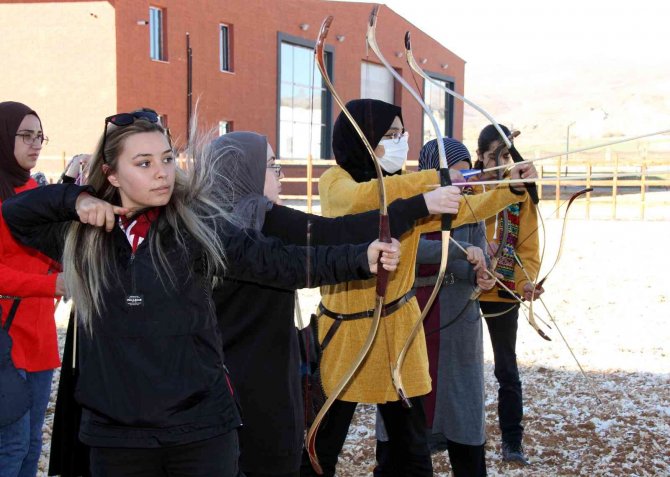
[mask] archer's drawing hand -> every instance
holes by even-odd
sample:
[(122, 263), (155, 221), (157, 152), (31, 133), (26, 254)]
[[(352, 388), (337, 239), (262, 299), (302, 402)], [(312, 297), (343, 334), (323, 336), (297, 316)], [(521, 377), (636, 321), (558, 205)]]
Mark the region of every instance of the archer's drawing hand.
[(487, 291), (493, 288), (496, 282), (495, 278), (491, 277), (485, 270), (479, 270), (476, 275), (476, 280), (478, 287), (484, 291)]
[[(524, 163), (516, 166), (511, 169), (511, 179), (533, 179), (538, 177), (537, 171), (533, 164), (529, 163)], [(511, 184), (510, 187), (516, 191), (522, 190), (520, 184)]]
[(98, 227), (104, 227), (108, 233), (113, 229), (115, 222), (115, 215), (126, 215), (129, 211), (129, 209), (113, 205), (100, 199), (96, 198), (83, 191), (78, 197), (76, 201), (75, 208), (81, 222), (87, 224)]
[(55, 290), (54, 296), (65, 296), (66, 294), (66, 289), (65, 284), (64, 277), (62, 273), (59, 273), (57, 276)]
[(533, 283), (526, 283), (523, 288), (524, 292), (524, 298), (528, 301), (532, 301), (536, 299), (546, 291), (540, 286), (535, 287)]
[(466, 257), (469, 262), (474, 265), (475, 273), (486, 268), (486, 261), (484, 253), (482, 249), (478, 247), (474, 246), (469, 246), (466, 250), (467, 254)]
[(449, 172), (450, 178), (452, 183), (457, 183), (466, 182), (466, 180), (461, 173), (460, 170), (451, 168), (450, 167)]
[[(370, 272), (377, 275), (377, 269), (378, 259), (380, 260), (385, 270), (392, 272), (396, 270), (400, 257), (400, 244), (397, 239), (393, 238), (391, 243), (380, 242), (379, 240), (375, 240), (369, 245), (367, 253)], [(381, 259), (379, 259), (380, 253), (381, 255)]]
[(489, 255), (494, 257), (497, 252), (499, 245), (496, 241), (490, 241), (488, 244)]
[(457, 214), (462, 198), (461, 192), (459, 188), (455, 186), (442, 186), (423, 194), (428, 211), (431, 214)]

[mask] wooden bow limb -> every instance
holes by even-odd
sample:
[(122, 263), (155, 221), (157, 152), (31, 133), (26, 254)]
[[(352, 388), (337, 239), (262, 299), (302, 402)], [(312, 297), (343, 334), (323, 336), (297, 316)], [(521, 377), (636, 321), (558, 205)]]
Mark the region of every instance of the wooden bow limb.
[[(499, 286), (517, 301), (512, 307), (500, 313), (485, 315), (482, 317), (495, 317), (500, 316), (510, 311), (513, 307), (518, 305), (528, 311), (530, 311), (530, 305), (525, 301), (520, 298), (499, 279), (492, 270), (486, 269), (485, 271), (490, 277), (494, 279)], [(457, 322), (463, 312), (470, 304), (474, 300), (469, 300), (465, 307), (450, 321), (438, 328), (426, 332), (426, 336), (429, 336), (437, 332), (439, 332), (451, 326), (456, 322)], [(450, 237), (450, 241), (458, 248), (465, 253), (468, 251), (459, 243)], [(545, 321), (538, 317), (547, 327), (551, 328)]]
[(542, 286), (550, 274), (555, 268), (562, 255), (563, 248), (566, 232), (568, 213), (571, 206), (574, 201), (580, 196), (593, 191), (593, 187), (589, 187), (581, 190), (572, 195), (569, 199), (568, 202), (563, 220), (560, 242), (559, 243), (559, 249), (555, 260), (550, 269), (542, 279), (538, 281), (537, 286)]
[(411, 36), (408, 30), (405, 35), (405, 46), (406, 60), (411, 69), (420, 75), (424, 79), (443, 91), (469, 105), (485, 116), (494, 126), (500, 135), (501, 138), (508, 148), (512, 147), (512, 143), (500, 127), (499, 123), (486, 111), (481, 107), (432, 78), (423, 71), (414, 58), (411, 45)]
[[(330, 408), (352, 379), (370, 351), (379, 327), (388, 281), (388, 272), (378, 263), (375, 306), (369, 331), (365, 341), (350, 367), (337, 384), (318, 413), (307, 434), (306, 441), (306, 446), (311, 464), (314, 469), (319, 475), (323, 474), (316, 452), (316, 436), (321, 423)], [(333, 17), (329, 15), (322, 23), (315, 47), (315, 56), (319, 70), (329, 91), (362, 140), (372, 159), (378, 178), (378, 187), (380, 214), (379, 241), (391, 243), (390, 226), (388, 217), (386, 195), (382, 172), (374, 151), (364, 134), (333, 86), (326, 69), (324, 53), (324, 45)]]
[[(443, 213), (442, 218), (442, 244), (441, 257), (437, 281), (422, 312), (420, 317), (413, 326), (392, 368), (392, 380), (397, 393), (406, 408), (412, 407), (403, 385), (401, 370), (407, 354), (410, 347), (423, 325), (423, 321), (429, 312), (439, 293), (446, 272), (448, 256), (448, 244), (450, 235), (452, 216)], [(440, 158), (440, 176), (441, 186), (451, 185), (442, 133), (429, 106), (425, 104), (422, 98), (388, 62), (382, 53), (376, 41), (376, 24), (379, 6), (375, 4), (370, 15), (367, 29), (366, 40), (368, 45), (390, 73), (412, 96), (420, 105), (429, 118), (437, 136), (438, 153)]]
[[(436, 329), (426, 332), (426, 337), (447, 328), (455, 323), (460, 317), (460, 313), (467, 308), (468, 303), (464, 308), (454, 319)], [(539, 224), (524, 240), (517, 245), (518, 247), (539, 230)], [(551, 214), (552, 215), (571, 200), (567, 199), (560, 204)], [(506, 291), (512, 295), (515, 296), (507, 287), (498, 280), (495, 281)], [(526, 309), (530, 306), (526, 302), (519, 299), (519, 304)], [(454, 241), (450, 238), (456, 246), (466, 253), (468, 252), (456, 241)], [(505, 312), (492, 315), (484, 315), (484, 317), (491, 317), (500, 316), (510, 310), (506, 310)], [(579, 196), (585, 193), (589, 190), (585, 189), (578, 192)], [(538, 316), (537, 318), (544, 323), (547, 327), (551, 328), (547, 323)], [(487, 272), (490, 276), (497, 279), (490, 271), (490, 268)]]
[[(529, 306), (527, 307), (528, 313), (526, 317), (528, 322), (533, 329), (544, 339), (548, 341), (551, 341), (547, 334), (539, 327), (536, 320), (536, 316), (534, 310), (534, 305), (535, 299), (531, 298), (529, 301)], [(535, 284), (533, 280), (528, 273), (515, 251), (513, 257), (521, 269), (529, 282), (533, 284), (533, 295), (537, 288), (537, 284)], [(542, 261), (540, 261), (541, 266)]]
[[(524, 308), (531, 314), (533, 314), (532, 309), (532, 301), (530, 305), (524, 301), (517, 297), (516, 293), (514, 292), (508, 287), (497, 277), (493, 271), (486, 269), (486, 273), (495, 280), (498, 285), (511, 296), (515, 297), (520, 306)], [(551, 339), (544, 334), (540, 328), (535, 324), (535, 326), (531, 325), (542, 337), (551, 342)], [(467, 250), (463, 248), (461, 244), (456, 241), (451, 239), (454, 244), (461, 250), (465, 253), (467, 253)]]

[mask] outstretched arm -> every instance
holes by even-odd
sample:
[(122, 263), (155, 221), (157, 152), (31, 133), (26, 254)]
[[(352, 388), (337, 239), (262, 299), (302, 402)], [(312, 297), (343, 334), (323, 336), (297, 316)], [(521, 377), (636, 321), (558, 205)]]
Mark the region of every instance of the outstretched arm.
[(9, 230), (17, 241), (41, 252), (56, 261), (60, 261), (63, 252), (66, 230), (70, 221), (79, 220), (75, 207), (76, 200), (82, 192), (86, 192), (90, 188), (67, 184), (44, 186), (30, 190), (6, 199), (2, 205), (2, 213)]
[(228, 226), (223, 239), (226, 252), (227, 269), (225, 273), (227, 277), (254, 282), (285, 289), (296, 289), (370, 278), (375, 271), (377, 257), (380, 251), (384, 252), (382, 262), (387, 270), (394, 270), (398, 261), (398, 241), (388, 245), (375, 240), (372, 244), (307, 247), (284, 245), (281, 241), (263, 236), (259, 233), (251, 230), (236, 230)]
[[(274, 205), (267, 213), (262, 231), (264, 235), (278, 237), (286, 243), (298, 245), (335, 245), (368, 242), (377, 239), (379, 226), (379, 211), (375, 210), (332, 218), (325, 217), (278, 205)], [(393, 202), (388, 208), (392, 237), (398, 238), (413, 227), (416, 220), (426, 217), (429, 213), (423, 195), (418, 195), (408, 199), (399, 199)], [(309, 224), (310, 238), (306, 238)]]

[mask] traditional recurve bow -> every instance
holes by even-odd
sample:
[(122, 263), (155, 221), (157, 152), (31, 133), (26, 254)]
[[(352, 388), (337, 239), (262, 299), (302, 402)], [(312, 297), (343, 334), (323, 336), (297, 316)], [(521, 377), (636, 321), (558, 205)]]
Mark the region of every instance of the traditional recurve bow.
[[(411, 69), (427, 81), (454, 97), (471, 106), (486, 117), (498, 132), (503, 143), (497, 151), (496, 160), (496, 167), (501, 167), (498, 163), (498, 159), (504, 147), (507, 147), (515, 163), (524, 161), (514, 146), (513, 139), (519, 134), (518, 131), (513, 131), (509, 138), (504, 132), (497, 121), (486, 111), (483, 108), (430, 77), (418, 64), (415, 59), (412, 51), (411, 42), (411, 35), (408, 30), (405, 35), (405, 48), (406, 60)], [(535, 183), (524, 183), (538, 214), (542, 224), (544, 224), (538, 207), (539, 199)], [(550, 340), (537, 324), (533, 314), (531, 305), (529, 323), (543, 339)], [(501, 240), (499, 248), (494, 256), (496, 264), (492, 264), (491, 270), (494, 270), (502, 252), (501, 248), (504, 247), (506, 240)], [(503, 234), (507, 234), (508, 221), (506, 211), (503, 214)], [(482, 290), (475, 289), (471, 298), (471, 300), (477, 299)], [(453, 324), (470, 303), (469, 301), (464, 309), (448, 324)], [(543, 247), (539, 265), (541, 265), (544, 257), (544, 247)], [(517, 297), (513, 292), (512, 296)]]
[[(316, 452), (316, 438), (319, 427), (329, 409), (352, 379), (371, 348), (379, 327), (388, 281), (388, 272), (378, 262), (376, 285), (376, 295), (374, 312), (369, 331), (363, 346), (359, 351), (351, 366), (339, 381), (318, 413), (307, 434), (306, 441), (306, 446), (311, 464), (314, 469), (319, 475), (323, 474)], [(386, 193), (381, 169), (372, 147), (357, 123), (336, 91), (331, 81), (326, 68), (324, 54), (324, 45), (333, 17), (329, 15), (322, 23), (315, 47), (315, 57), (320, 72), (328, 89), (337, 103), (360, 137), (372, 159), (377, 175), (380, 213), (379, 240), (387, 243), (391, 242), (390, 226), (387, 210)]]
[[(411, 404), (403, 385), (401, 370), (409, 348), (423, 325), (423, 321), (427, 315), (440, 290), (446, 271), (448, 256), (448, 248), (452, 219), (451, 215), (443, 214), (441, 227), (442, 243), (441, 258), (437, 281), (420, 317), (413, 326), (392, 368), (392, 380), (397, 393), (405, 407), (410, 408)], [(431, 121), (437, 136), (438, 153), (440, 158), (440, 168), (439, 173), (441, 186), (449, 186), (451, 183), (441, 131), (430, 108), (421, 97), (388, 62), (382, 53), (376, 41), (376, 24), (379, 5), (375, 5), (370, 14), (366, 37), (367, 43), (385, 67), (393, 76), (412, 96), (421, 106)]]

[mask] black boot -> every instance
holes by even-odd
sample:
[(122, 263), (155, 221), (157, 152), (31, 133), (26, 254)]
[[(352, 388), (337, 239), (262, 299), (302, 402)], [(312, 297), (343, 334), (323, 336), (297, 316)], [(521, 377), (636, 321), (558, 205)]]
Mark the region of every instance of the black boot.
[(517, 463), (523, 466), (530, 465), (530, 463), (527, 459), (524, 453), (521, 443), (502, 442), (502, 449), (503, 461)]
[(485, 444), (477, 446), (467, 445), (448, 440), (447, 443), (447, 448), (454, 477), (484, 477), (488, 474), (486, 472), (485, 453)]

